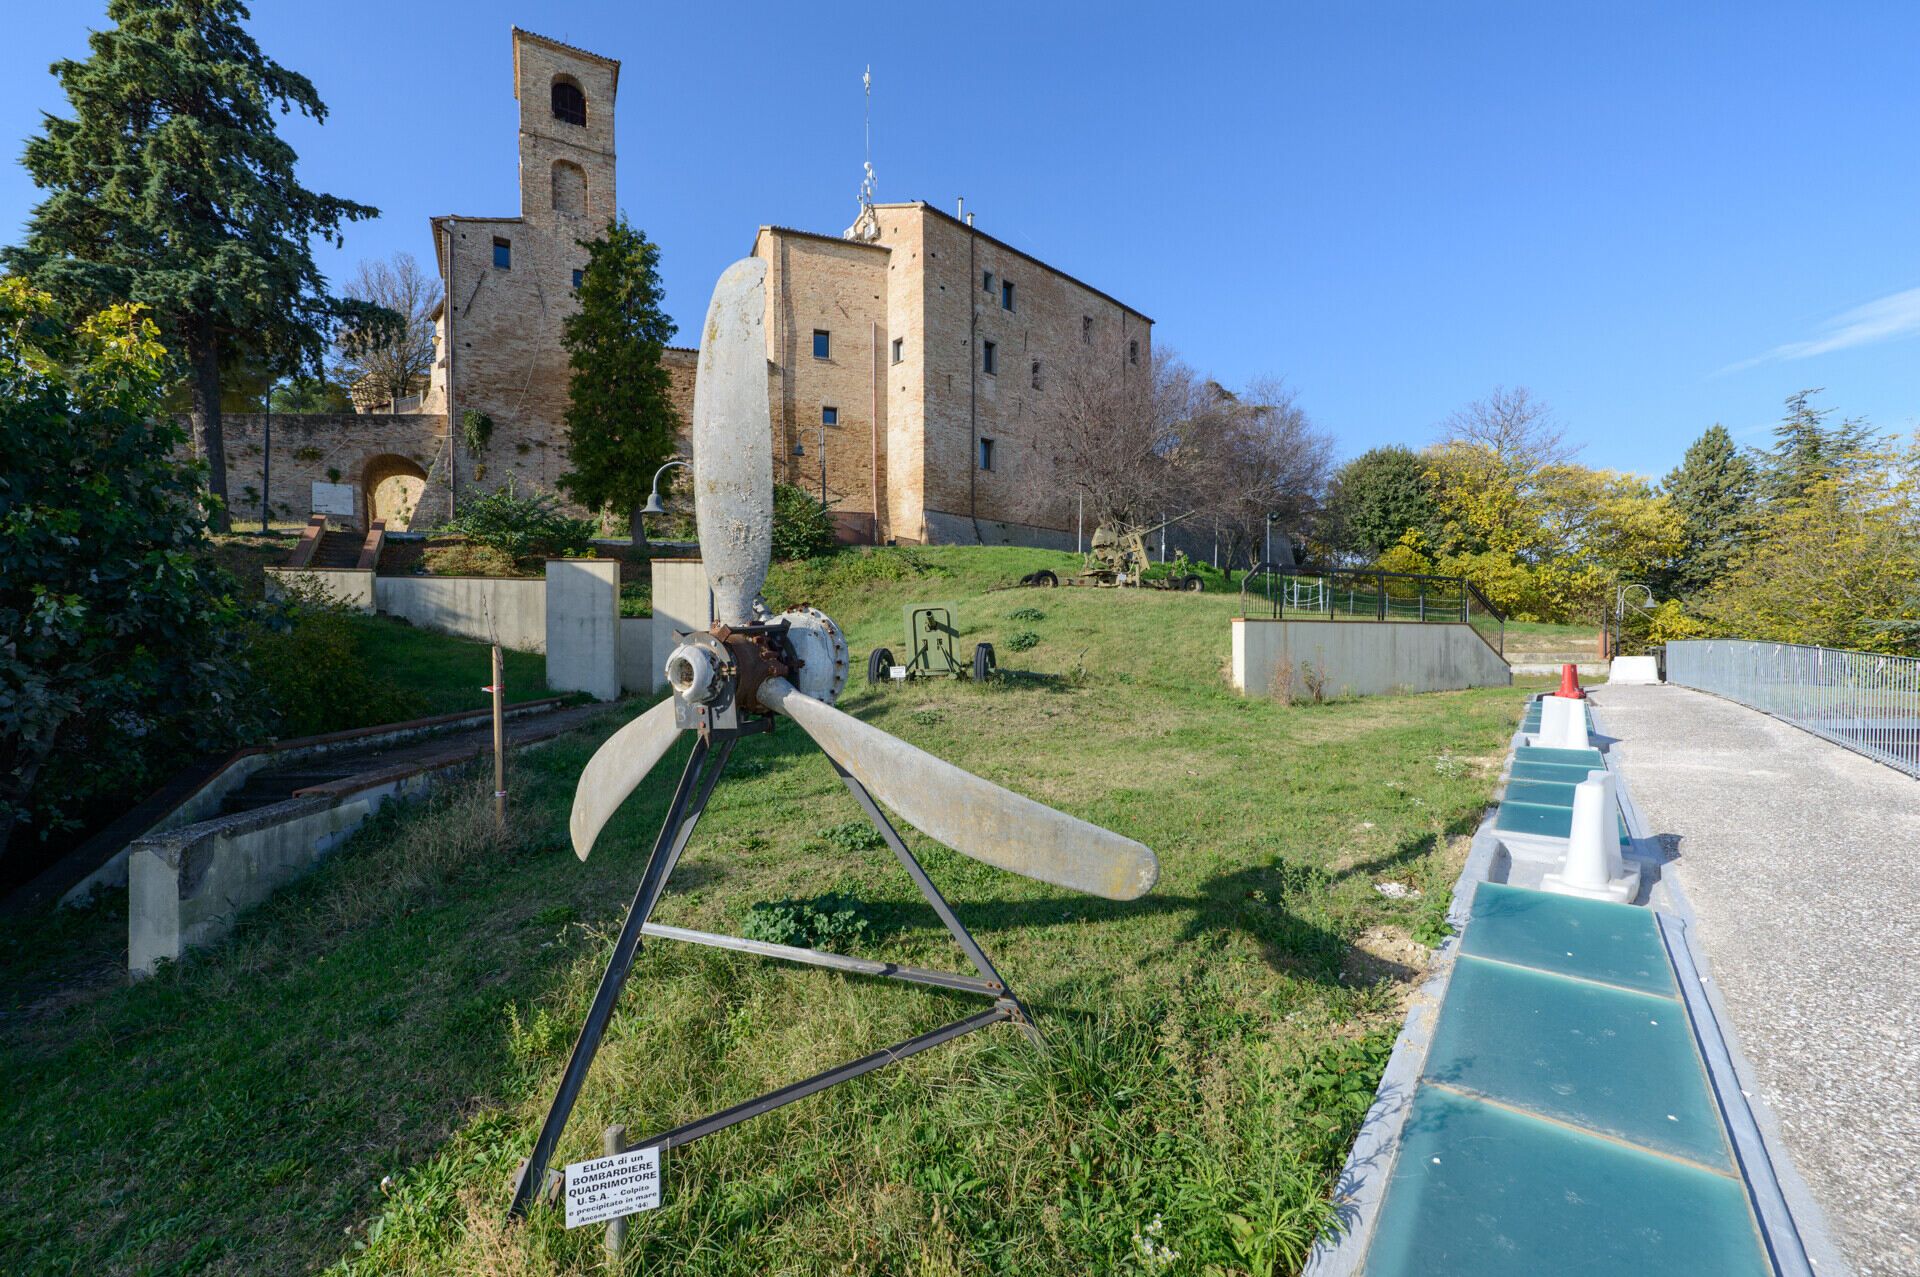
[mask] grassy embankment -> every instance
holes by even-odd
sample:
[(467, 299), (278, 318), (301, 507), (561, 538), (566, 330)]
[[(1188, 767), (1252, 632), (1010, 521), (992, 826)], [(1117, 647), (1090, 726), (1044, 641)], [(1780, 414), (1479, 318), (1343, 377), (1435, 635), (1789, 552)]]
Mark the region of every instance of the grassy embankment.
[[(825, 606), (849, 628), (858, 667), (876, 642), (898, 647), (902, 603), (957, 601), (966, 642), (995, 641), (1004, 666), (1055, 675), (981, 687), (945, 681), (848, 692), (844, 708), (963, 766), (1149, 843), (1163, 861), (1157, 891), (1128, 905), (1069, 895), (917, 842), (929, 870), (1036, 1014), (1050, 1044), (1043, 1054), (1003, 1025), (667, 1155), (665, 1207), (635, 1222), (626, 1273), (1265, 1273), (1296, 1268), (1376, 1077), (1433, 923), (1520, 706), (1518, 688), (1289, 707), (1233, 697), (1222, 677), (1235, 598), (1143, 592), (990, 590), (1058, 557), (1029, 551), (948, 551), (861, 561), (775, 575), (774, 591)], [(316, 873), (254, 913), (231, 939), (132, 989), (109, 966), (124, 935), (124, 908), (1, 935), (0, 1117), (10, 1134), (0, 1174), (0, 1250), (18, 1272), (87, 1272), (596, 1273), (611, 1269), (596, 1227), (567, 1233), (554, 1212), (504, 1227), (507, 1176), (530, 1143), (605, 959), (685, 747), (676, 748), (581, 864), (566, 849), (565, 816), (579, 767), (632, 708), (614, 708), (592, 728), (517, 759), (512, 829), (492, 834), (479, 781), (382, 815)], [(961, 1015), (974, 1003), (926, 990), (663, 943), (644, 951), (560, 1152), (565, 1162), (597, 1153), (605, 1123), (654, 1132)], [(744, 743), (661, 908), (662, 921), (737, 931), (753, 902), (837, 891), (860, 899), (872, 930), (856, 951), (959, 970), (965, 964), (888, 856), (839, 828), (859, 815), (821, 758), (790, 726)], [(1388, 901), (1373, 889), (1387, 879), (1420, 887), (1424, 900)]]

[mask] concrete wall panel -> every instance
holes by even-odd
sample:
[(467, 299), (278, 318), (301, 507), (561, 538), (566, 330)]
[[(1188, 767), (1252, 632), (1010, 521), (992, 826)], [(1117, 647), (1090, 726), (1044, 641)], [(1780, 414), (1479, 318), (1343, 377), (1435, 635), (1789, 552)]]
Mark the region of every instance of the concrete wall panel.
[(1292, 696), (1310, 695), (1309, 682), (1319, 682), (1326, 695), (1369, 695), (1511, 685), (1511, 668), (1467, 625), (1413, 622), (1348, 622), (1237, 619), (1233, 619), (1232, 672), (1234, 687), (1251, 696), (1271, 696), (1281, 676), (1290, 677)]
[(616, 700), (621, 692), (620, 623), (618, 608), (620, 563), (613, 560), (549, 560), (545, 568), (547, 681), (553, 691), (584, 691), (602, 701)]
[(474, 577), (379, 577), (374, 578), (374, 602), (379, 613), (404, 619), (420, 627), (528, 652), (546, 652), (547, 636), (547, 582), (537, 579)]

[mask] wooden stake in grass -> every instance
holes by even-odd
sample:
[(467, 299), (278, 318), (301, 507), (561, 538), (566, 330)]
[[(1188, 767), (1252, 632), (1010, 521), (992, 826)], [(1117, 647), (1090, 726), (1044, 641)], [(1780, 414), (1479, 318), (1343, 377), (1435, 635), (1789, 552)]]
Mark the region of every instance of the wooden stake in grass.
[(504, 745), (504, 679), (502, 649), (496, 644), (492, 646), (492, 677), (490, 691), (492, 695), (492, 714), (495, 792), (494, 803), (496, 823), (504, 829), (506, 821), (506, 795)]
[[(628, 1217), (618, 1216), (607, 1222), (604, 1246), (609, 1255), (618, 1256), (622, 1252), (627, 1235)], [(627, 1127), (616, 1124), (606, 1128), (603, 1133), (603, 1153), (609, 1157), (627, 1151)]]

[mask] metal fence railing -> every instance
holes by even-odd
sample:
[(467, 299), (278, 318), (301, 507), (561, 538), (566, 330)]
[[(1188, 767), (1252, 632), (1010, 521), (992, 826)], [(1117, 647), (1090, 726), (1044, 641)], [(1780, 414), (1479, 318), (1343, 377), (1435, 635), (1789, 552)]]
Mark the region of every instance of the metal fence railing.
[(1743, 640), (1717, 639), (1672, 641), (1665, 645), (1665, 681), (1714, 694), (1766, 713), (1916, 777), (1920, 777), (1920, 659), (1800, 645)]
[(1504, 652), (1504, 619), (1473, 584), (1462, 577), (1363, 570), (1314, 571), (1262, 562), (1249, 571), (1242, 580), (1242, 613), (1247, 616), (1253, 600), (1260, 600), (1273, 618), (1437, 622), (1470, 625), (1498, 654)]

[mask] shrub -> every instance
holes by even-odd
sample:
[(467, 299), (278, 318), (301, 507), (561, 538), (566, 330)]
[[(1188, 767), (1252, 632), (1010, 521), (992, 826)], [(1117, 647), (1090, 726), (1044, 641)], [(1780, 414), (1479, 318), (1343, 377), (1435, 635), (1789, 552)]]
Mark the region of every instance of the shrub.
[(1011, 632), (1003, 639), (1003, 645), (1008, 651), (1017, 652), (1025, 651), (1037, 645), (1040, 640), (1039, 636), (1034, 630), (1021, 628)]
[(537, 557), (564, 557), (587, 552), (596, 528), (591, 519), (569, 517), (559, 510), (556, 498), (551, 493), (518, 494), (512, 476), (502, 487), (477, 498), (467, 498), (459, 515), (436, 530), (441, 534), (459, 535), (478, 545), (497, 550), (516, 560)]
[(1009, 614), (1009, 619), (1018, 621), (1031, 622), (1037, 622), (1043, 620), (1046, 615), (1040, 609), (1029, 606), (1024, 606), (1013, 610)]
[(272, 622), (254, 629), (247, 654), (278, 737), (293, 738), (419, 717), (426, 711), (426, 698), (370, 668), (360, 654), (355, 618), (346, 608), (312, 598), (286, 604)]
[(819, 500), (795, 485), (775, 483), (772, 543), (773, 558), (781, 560), (813, 558), (828, 553), (835, 544), (833, 520), (829, 511)]
[(797, 947), (842, 950), (866, 938), (872, 930), (866, 902), (835, 892), (807, 899), (790, 899), (753, 904), (742, 933), (748, 939)]

